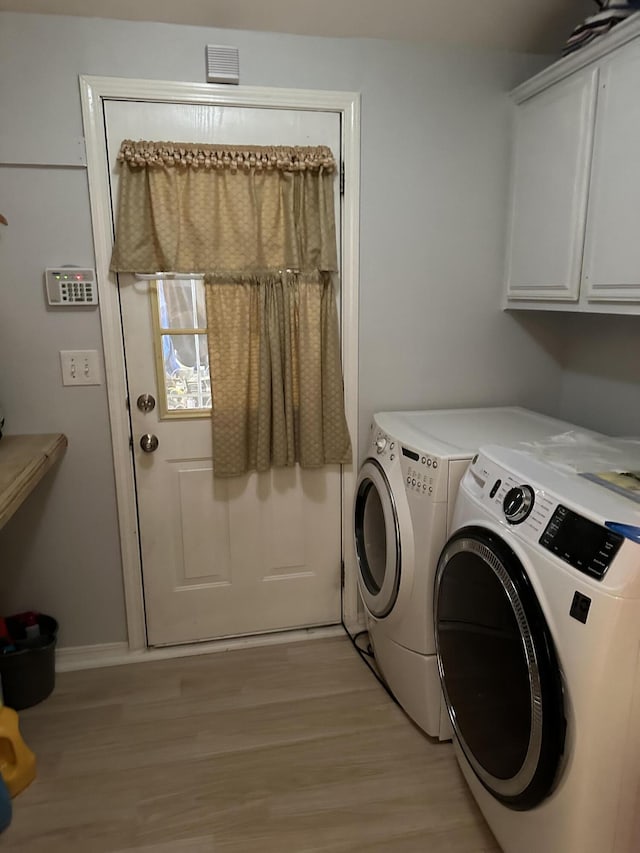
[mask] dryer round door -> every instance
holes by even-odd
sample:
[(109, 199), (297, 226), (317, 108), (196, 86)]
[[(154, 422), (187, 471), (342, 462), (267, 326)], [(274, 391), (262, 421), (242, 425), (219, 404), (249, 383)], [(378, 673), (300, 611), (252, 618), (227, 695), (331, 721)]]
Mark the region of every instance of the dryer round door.
[(354, 527), (356, 551), (359, 570), (359, 584), (362, 597), (367, 608), (374, 617), (382, 618), (389, 614), (396, 602), (400, 580), (400, 557), (401, 553), (400, 532), (396, 503), (387, 477), (381, 465), (375, 459), (367, 459), (362, 467), (358, 478), (354, 508)]
[(551, 635), (539, 603), (522, 563), (502, 539), (481, 527), (467, 527), (455, 534), (444, 548), (437, 567), (434, 606), (437, 657), (443, 692), (456, 738), (470, 766), (487, 790), (502, 803), (517, 810), (531, 809), (544, 800), (552, 790), (564, 748), (565, 720), (561, 675)]

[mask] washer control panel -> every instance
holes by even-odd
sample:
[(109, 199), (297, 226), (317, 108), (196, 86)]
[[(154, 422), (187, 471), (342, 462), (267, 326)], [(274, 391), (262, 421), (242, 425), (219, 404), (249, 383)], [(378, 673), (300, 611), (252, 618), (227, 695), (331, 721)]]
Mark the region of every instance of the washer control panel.
[(538, 544), (575, 569), (599, 580), (603, 578), (624, 541), (623, 536), (569, 508), (554, 495), (540, 486), (519, 482), (510, 472), (479, 456), (474, 459), (463, 480), (465, 488), (488, 508), (497, 519), (517, 528), (518, 534), (528, 541)]
[(540, 539), (540, 544), (577, 569), (599, 580), (604, 576), (624, 540), (622, 536), (577, 514), (559, 503)]

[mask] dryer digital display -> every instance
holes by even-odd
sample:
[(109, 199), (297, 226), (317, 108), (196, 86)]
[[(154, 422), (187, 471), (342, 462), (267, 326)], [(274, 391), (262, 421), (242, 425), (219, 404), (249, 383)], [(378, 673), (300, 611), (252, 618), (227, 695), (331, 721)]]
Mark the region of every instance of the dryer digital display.
[(401, 449), (403, 456), (407, 457), (417, 462), (420, 458), (419, 454), (403, 446)]
[(541, 545), (578, 570), (598, 579), (602, 579), (623, 541), (623, 537), (575, 513), (562, 505), (558, 505), (539, 541)]

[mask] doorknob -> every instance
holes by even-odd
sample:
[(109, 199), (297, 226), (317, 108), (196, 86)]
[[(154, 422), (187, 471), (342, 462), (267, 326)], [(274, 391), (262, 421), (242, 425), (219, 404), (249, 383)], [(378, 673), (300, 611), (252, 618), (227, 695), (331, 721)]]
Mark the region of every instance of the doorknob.
[(140, 446), (145, 453), (151, 453), (155, 451), (158, 447), (159, 443), (157, 436), (152, 434), (147, 433), (141, 436), (140, 441)]
[(149, 394), (141, 394), (137, 399), (136, 404), (139, 410), (145, 413), (152, 411), (155, 407), (156, 402), (153, 396)]

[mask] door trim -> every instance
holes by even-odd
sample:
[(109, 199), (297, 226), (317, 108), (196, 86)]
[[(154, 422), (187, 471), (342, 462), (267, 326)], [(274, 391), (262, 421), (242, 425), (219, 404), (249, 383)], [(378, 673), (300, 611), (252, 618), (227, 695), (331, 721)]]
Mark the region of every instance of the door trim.
[(138, 651), (147, 648), (139, 535), (130, 439), (124, 352), (116, 277), (109, 270), (114, 233), (111, 210), (107, 152), (104, 131), (104, 102), (108, 100), (136, 100), (228, 106), (337, 112), (341, 115), (342, 135), (342, 159), (345, 175), (342, 203), (341, 276), (341, 339), (346, 418), (352, 441), (353, 462), (342, 468), (342, 558), (344, 562), (344, 581), (342, 601), (342, 618), (347, 625), (355, 625), (358, 619), (357, 574), (351, 511), (357, 476), (358, 443), (358, 320), (360, 155), (360, 94), (353, 92), (265, 88), (89, 76), (79, 77), (87, 159), (87, 168), (105, 367), (105, 377), (111, 430), (129, 650)]

